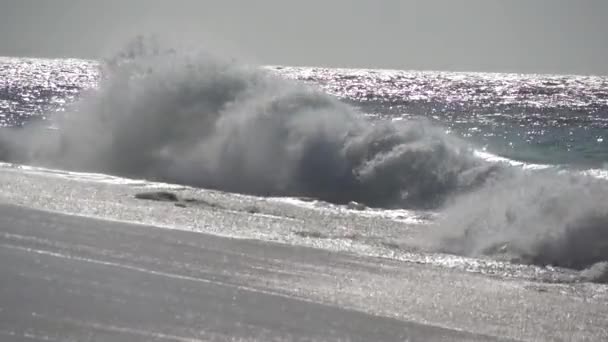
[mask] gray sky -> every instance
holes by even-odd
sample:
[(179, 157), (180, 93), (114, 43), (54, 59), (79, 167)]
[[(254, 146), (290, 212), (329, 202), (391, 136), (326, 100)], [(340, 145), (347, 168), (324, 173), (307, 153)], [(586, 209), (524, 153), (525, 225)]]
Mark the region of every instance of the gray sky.
[(270, 64), (448, 70), (574, 73), (585, 74), (608, 74), (608, 0), (299, 0), (176, 0), (0, 0), (0, 55), (94, 57), (106, 55), (111, 48), (137, 34), (159, 33), (172, 35), (175, 39), (194, 40), (213, 49), (222, 50), (256, 62)]

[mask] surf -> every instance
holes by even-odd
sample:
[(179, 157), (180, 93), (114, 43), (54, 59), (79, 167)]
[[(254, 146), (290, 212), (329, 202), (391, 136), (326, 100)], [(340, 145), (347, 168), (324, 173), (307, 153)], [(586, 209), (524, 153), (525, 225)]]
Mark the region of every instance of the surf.
[(361, 202), (369, 206), (388, 208), (437, 208), (449, 195), (471, 188), (496, 170), (492, 165), (474, 156), (467, 145), (424, 121), (396, 123), (367, 121), (352, 107), (313, 87), (281, 78), (263, 69), (216, 58), (206, 53), (185, 53), (137, 44), (122, 52), (104, 67), (104, 76), (97, 91), (85, 97), (55, 123), (59, 129), (49, 134), (35, 125), (3, 135), (4, 159), (43, 166), (112, 174), (264, 196), (307, 196), (335, 203)]
[(545, 165), (534, 166), (487, 154), (426, 120), (372, 121), (362, 116), (357, 109), (312, 86), (280, 77), (263, 68), (217, 57), (207, 52), (182, 51), (139, 41), (105, 62), (101, 68), (103, 75), (96, 90), (86, 94), (63, 114), (51, 120), (55, 130), (47, 130), (49, 123), (32, 123), (24, 127), (0, 132), (0, 160), (51, 168), (104, 174), (268, 197), (307, 197), (338, 204), (353, 202), (380, 209), (424, 209), (440, 212), (427, 235), (433, 251), (476, 257), (486, 257), (520, 263), (597, 271), (608, 258), (608, 201), (608, 187), (603, 180)]

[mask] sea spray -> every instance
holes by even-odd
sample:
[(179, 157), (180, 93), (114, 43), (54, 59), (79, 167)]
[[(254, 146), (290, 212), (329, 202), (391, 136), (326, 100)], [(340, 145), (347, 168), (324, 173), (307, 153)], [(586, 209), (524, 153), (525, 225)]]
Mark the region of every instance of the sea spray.
[(86, 95), (63, 115), (54, 119), (57, 130), (47, 130), (48, 123), (29, 123), (26, 127), (0, 130), (0, 159), (65, 169), (99, 172), (259, 195), (312, 197), (336, 203), (358, 202), (369, 206), (389, 208), (431, 208), (441, 210), (438, 221), (428, 235), (434, 250), (470, 256), (486, 256), (519, 262), (584, 269), (595, 279), (603, 279), (602, 262), (608, 260), (607, 205), (608, 190), (605, 181), (551, 168), (527, 171), (507, 163), (485, 160), (474, 153), (469, 145), (426, 121), (368, 121), (351, 107), (310, 86), (283, 79), (262, 69), (201, 53), (187, 53), (138, 40), (102, 66), (103, 75), (99, 89)]
[(550, 170), (532, 172), (513, 172), (503, 178), (490, 182), (480, 189), (455, 199), (442, 213), (441, 217), (436, 224), (440, 232), (440, 238), (435, 240), (440, 251), (469, 256), (488, 256), (523, 263), (557, 266), (578, 269), (584, 269), (600, 262), (608, 260), (608, 182), (590, 177), (564, 173), (560, 174)]
[(474, 156), (467, 145), (424, 121), (399, 123), (385, 122), (372, 123), (363, 118), (353, 108), (310, 86), (283, 79), (259, 68), (213, 57), (206, 53), (183, 53), (137, 40), (103, 66), (104, 75), (98, 91), (84, 98), (57, 122), (58, 131), (42, 135), (40, 127), (32, 126), (11, 134), (3, 145), (18, 145), (4, 153), (4, 158), (53, 167), (107, 173), (259, 195), (309, 196), (337, 203), (360, 202), (370, 206), (423, 208), (438, 207), (449, 196), (473, 187), (494, 171), (494, 166)]

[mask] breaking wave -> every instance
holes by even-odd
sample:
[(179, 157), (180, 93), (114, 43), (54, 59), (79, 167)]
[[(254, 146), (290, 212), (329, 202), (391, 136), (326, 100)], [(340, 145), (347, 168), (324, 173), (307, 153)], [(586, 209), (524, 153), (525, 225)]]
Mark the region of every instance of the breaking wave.
[(104, 173), (265, 196), (307, 196), (335, 203), (360, 202), (370, 206), (388, 208), (432, 208), (444, 210), (435, 225), (440, 235), (433, 237), (436, 250), (470, 256), (488, 256), (521, 262), (583, 269), (608, 259), (608, 182), (591, 177), (561, 173), (551, 168), (534, 168), (528, 170), (481, 156), (463, 142), (424, 121), (370, 122), (350, 106), (314, 88), (281, 78), (262, 69), (221, 59), (202, 53), (185, 54), (137, 40), (115, 58), (106, 62), (100, 88), (82, 99), (71, 111), (56, 120), (57, 131), (34, 125), (0, 133), (0, 159), (57, 168)]
[(477, 257), (486, 256), (522, 263), (557, 266), (582, 270), (608, 259), (608, 182), (591, 177), (565, 173), (559, 174), (554, 171), (547, 170), (535, 172), (513, 172), (499, 180), (490, 182), (480, 189), (460, 197), (448, 206), (436, 224), (439, 228), (440, 237), (437, 241), (439, 250), (450, 253)]
[(259, 195), (309, 196), (336, 203), (356, 201), (377, 207), (437, 207), (450, 195), (476, 185), (496, 169), (491, 164), (475, 157), (467, 146), (426, 122), (390, 123), (370, 123), (351, 107), (314, 88), (278, 77), (258, 68), (220, 59), (204, 54), (183, 54), (137, 40), (117, 57), (105, 64), (105, 77), (98, 91), (82, 100), (74, 111), (57, 123), (60, 130), (50, 133), (30, 127), (6, 138), (3, 146), (19, 143), (4, 152), (5, 158), (54, 167), (107, 173)]

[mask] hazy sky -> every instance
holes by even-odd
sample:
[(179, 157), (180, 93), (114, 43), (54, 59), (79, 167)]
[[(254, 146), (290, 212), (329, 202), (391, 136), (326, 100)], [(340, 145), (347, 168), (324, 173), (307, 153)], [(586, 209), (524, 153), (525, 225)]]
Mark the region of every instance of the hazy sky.
[(415, 69), (538, 72), (608, 74), (608, 0), (299, 0), (164, 0), (0, 0), (0, 55), (94, 57), (108, 54), (111, 48), (137, 34), (157, 33), (170, 34), (176, 39), (195, 40), (202, 45), (236, 54), (246, 59), (268, 64), (373, 67)]

